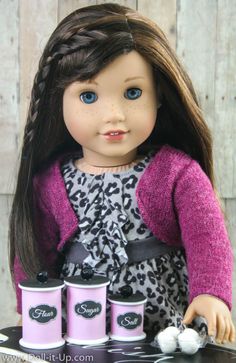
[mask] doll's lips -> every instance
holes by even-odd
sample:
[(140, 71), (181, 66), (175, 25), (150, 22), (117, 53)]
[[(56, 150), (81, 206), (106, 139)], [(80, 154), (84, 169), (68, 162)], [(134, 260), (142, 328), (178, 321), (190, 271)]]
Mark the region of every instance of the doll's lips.
[(127, 133), (127, 131), (121, 130), (111, 130), (105, 133), (103, 134), (105, 135), (114, 135), (123, 134)]
[(124, 136), (124, 135), (128, 133), (128, 131), (120, 130), (112, 130), (107, 132), (103, 134), (102, 135), (108, 140), (122, 140)]

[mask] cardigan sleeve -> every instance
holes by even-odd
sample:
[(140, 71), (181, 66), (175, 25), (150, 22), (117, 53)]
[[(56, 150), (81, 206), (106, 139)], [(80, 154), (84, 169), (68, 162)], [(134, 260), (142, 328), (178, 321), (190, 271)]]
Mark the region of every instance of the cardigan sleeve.
[[(37, 180), (34, 180), (34, 209), (33, 211), (35, 228), (36, 232), (38, 248), (43, 265), (42, 268), (47, 270), (50, 277), (58, 277), (58, 257), (57, 246), (59, 239), (59, 230), (53, 214), (52, 214), (44, 201), (42, 196), (40, 196), (40, 189), (38, 186)], [(18, 285), (22, 281), (28, 278), (22, 266), (18, 256), (16, 256), (14, 263), (14, 280), (16, 292), (17, 306), (17, 311), (20, 315), (22, 312), (22, 303), (21, 290)]]
[(231, 310), (232, 306), (232, 281), (233, 259), (232, 248), (227, 233), (222, 212), (219, 204), (209, 179), (196, 161), (192, 160), (187, 168), (181, 172), (176, 182), (174, 196), (174, 200), (175, 208), (181, 232), (181, 236), (186, 252), (187, 264), (189, 280), (189, 298), (190, 302), (197, 296), (201, 294), (209, 294), (219, 298), (225, 302)]

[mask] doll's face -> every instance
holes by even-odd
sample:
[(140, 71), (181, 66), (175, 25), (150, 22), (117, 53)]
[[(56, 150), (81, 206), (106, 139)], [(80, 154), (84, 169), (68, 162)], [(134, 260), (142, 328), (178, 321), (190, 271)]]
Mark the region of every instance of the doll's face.
[(155, 125), (157, 113), (158, 103), (152, 68), (150, 64), (136, 51), (131, 51), (130, 53), (119, 56), (98, 73), (95, 77), (88, 81), (78, 82), (74, 82), (65, 89), (63, 99), (63, 112), (65, 125), (72, 136), (82, 147), (85, 160), (91, 165), (102, 166), (111, 166), (119, 165), (131, 162), (135, 158), (138, 146), (144, 142), (150, 135)]

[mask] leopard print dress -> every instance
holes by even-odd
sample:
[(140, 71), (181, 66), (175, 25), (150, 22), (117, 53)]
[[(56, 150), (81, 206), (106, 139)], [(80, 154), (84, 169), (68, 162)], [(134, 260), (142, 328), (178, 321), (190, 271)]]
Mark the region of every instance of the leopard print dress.
[[(78, 169), (74, 164), (74, 158), (62, 164), (62, 173), (70, 202), (78, 218), (78, 230), (70, 244), (81, 243), (89, 254), (82, 263), (73, 263), (66, 258), (67, 253), (65, 250), (65, 260), (61, 274), (61, 278), (80, 274), (83, 263), (93, 267), (95, 273), (106, 276), (111, 280), (108, 289), (108, 294), (118, 292), (123, 285), (128, 284), (132, 287), (134, 292), (142, 292), (147, 298), (144, 319), (144, 331), (153, 334), (166, 327), (172, 325), (181, 327), (183, 316), (188, 304), (188, 281), (185, 256), (182, 249), (154, 258), (137, 263), (129, 263), (127, 255), (124, 247), (132, 240), (138, 240), (152, 236), (152, 232), (146, 226), (139, 211), (135, 195), (135, 191), (139, 180), (145, 169), (152, 159), (151, 153), (128, 170), (117, 173), (104, 173), (97, 175), (86, 173)], [(107, 311), (107, 328), (109, 331), (109, 315), (110, 307), (108, 302)]]

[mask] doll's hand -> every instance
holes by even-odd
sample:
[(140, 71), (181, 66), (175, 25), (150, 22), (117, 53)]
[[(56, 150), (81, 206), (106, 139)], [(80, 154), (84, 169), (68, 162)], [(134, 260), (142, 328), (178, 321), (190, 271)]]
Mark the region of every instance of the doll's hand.
[(183, 322), (185, 324), (190, 324), (195, 317), (200, 316), (204, 317), (207, 321), (208, 325), (208, 336), (216, 336), (216, 342), (219, 343), (233, 342), (235, 339), (235, 328), (232, 321), (231, 314), (226, 304), (221, 300), (213, 296), (209, 295), (200, 295), (195, 298), (189, 306), (185, 314)]

